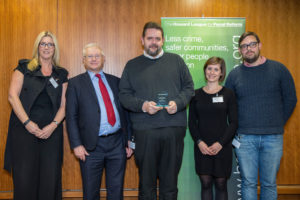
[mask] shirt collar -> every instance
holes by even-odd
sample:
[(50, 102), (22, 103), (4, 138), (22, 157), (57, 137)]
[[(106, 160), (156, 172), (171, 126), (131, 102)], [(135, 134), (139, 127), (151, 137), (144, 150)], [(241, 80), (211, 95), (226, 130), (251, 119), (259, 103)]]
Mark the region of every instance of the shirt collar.
[[(87, 70), (88, 73), (91, 79), (98, 78), (94, 75), (97, 75), (95, 73), (89, 70)], [(102, 69), (99, 73), (101, 77), (101, 78), (105, 77), (103, 70)]]
[(164, 53), (163, 48), (160, 53), (156, 56), (154, 57), (148, 54), (147, 53), (144, 49), (144, 56), (150, 59), (154, 60), (159, 58), (163, 56)]

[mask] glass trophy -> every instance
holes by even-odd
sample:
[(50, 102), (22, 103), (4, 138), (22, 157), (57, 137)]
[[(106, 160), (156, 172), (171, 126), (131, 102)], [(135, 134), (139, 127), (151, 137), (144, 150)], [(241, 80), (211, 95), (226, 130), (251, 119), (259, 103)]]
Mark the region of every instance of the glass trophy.
[(163, 92), (159, 92), (157, 95), (157, 103), (156, 101), (157, 105), (155, 106), (163, 107), (167, 107), (168, 105), (168, 101), (169, 103), (168, 98), (168, 92), (166, 91), (161, 91)]

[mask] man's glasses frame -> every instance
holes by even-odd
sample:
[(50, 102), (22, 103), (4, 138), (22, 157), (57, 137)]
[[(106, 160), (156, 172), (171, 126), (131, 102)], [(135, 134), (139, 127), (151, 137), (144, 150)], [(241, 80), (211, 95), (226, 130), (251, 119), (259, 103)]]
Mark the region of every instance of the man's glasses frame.
[(248, 44), (244, 44), (240, 46), (240, 49), (243, 50), (243, 51), (248, 49), (249, 46), (251, 49), (252, 49), (256, 47), (258, 43), (259, 42), (252, 42)]

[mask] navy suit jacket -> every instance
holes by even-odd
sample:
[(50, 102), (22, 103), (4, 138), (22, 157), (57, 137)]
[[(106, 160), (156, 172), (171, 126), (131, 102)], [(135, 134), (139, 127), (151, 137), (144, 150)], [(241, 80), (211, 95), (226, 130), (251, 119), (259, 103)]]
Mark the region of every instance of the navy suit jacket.
[[(79, 145), (83, 145), (86, 149), (90, 151), (95, 149), (98, 140), (99, 134), (101, 112), (93, 84), (87, 71), (69, 80), (66, 95), (66, 122), (69, 139), (71, 148), (73, 149)], [(119, 101), (118, 92), (119, 94), (119, 78), (105, 73), (105, 76), (112, 90), (114, 97), (114, 102), (118, 110), (120, 117), (122, 133), (122, 137), (124, 137), (124, 145), (126, 145), (130, 135), (131, 134), (130, 125), (128, 118), (128, 113), (122, 107)]]

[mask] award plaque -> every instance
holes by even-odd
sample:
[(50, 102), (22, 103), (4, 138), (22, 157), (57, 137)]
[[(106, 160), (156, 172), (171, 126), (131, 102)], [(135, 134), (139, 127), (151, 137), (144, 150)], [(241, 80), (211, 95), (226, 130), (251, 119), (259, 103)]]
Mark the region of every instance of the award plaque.
[(163, 107), (167, 107), (168, 105), (168, 101), (169, 103), (168, 98), (168, 92), (166, 91), (161, 91), (163, 92), (159, 92), (157, 95), (157, 105), (155, 106)]

